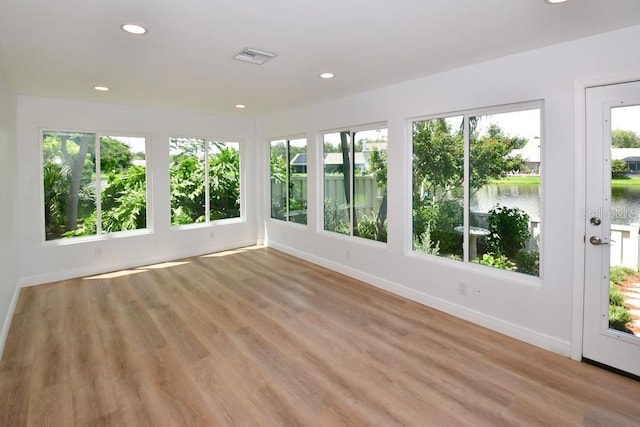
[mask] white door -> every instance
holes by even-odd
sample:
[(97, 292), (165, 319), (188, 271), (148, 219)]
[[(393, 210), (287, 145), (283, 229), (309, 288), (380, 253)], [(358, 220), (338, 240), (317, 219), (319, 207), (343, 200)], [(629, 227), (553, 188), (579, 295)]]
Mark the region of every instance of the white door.
[[(640, 149), (633, 146), (640, 147), (640, 81), (586, 88), (586, 208), (584, 213), (586, 228), (583, 357), (635, 375), (640, 375), (640, 322), (633, 323), (639, 320), (640, 301), (635, 300), (634, 285), (622, 287), (615, 285), (610, 289), (610, 268), (625, 266), (637, 271), (639, 260), (638, 230), (640, 226)], [(624, 160), (630, 171), (626, 177), (612, 179), (612, 168), (616, 171), (621, 165), (620, 160)], [(623, 323), (625, 316), (625, 311), (631, 315), (631, 322)], [(632, 146), (628, 148), (614, 148), (612, 141), (618, 146)], [(626, 302), (620, 303), (620, 293)], [(610, 305), (610, 291), (614, 303)]]

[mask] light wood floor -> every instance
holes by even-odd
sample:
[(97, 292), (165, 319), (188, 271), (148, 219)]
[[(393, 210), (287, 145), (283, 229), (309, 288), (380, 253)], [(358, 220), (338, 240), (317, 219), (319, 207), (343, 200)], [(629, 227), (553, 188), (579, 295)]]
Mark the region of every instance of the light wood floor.
[(268, 248), (257, 248), (186, 259), (178, 262), (22, 289), (0, 368), (0, 426), (70, 426), (77, 425), (113, 426), (322, 425), (500, 426), (640, 425), (640, 382), (552, 354), (403, 299)]

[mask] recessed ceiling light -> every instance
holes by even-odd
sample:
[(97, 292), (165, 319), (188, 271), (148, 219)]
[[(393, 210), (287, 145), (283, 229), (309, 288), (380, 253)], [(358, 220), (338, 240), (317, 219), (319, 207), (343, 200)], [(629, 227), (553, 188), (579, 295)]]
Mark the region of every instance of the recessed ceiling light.
[(139, 25), (135, 24), (122, 24), (121, 29), (128, 33), (136, 35), (142, 35), (147, 33), (147, 29)]
[(545, 0), (546, 3), (552, 4), (556, 4), (563, 3), (569, 0)]
[(94, 89), (97, 91), (109, 91), (109, 88), (105, 86), (94, 86)]
[(242, 104), (237, 104), (236, 103), (235, 108), (240, 109), (245, 109), (246, 107), (246, 105)]
[(329, 72), (325, 72), (325, 73), (320, 74), (320, 78), (325, 79), (330, 79), (334, 77), (334, 74)]

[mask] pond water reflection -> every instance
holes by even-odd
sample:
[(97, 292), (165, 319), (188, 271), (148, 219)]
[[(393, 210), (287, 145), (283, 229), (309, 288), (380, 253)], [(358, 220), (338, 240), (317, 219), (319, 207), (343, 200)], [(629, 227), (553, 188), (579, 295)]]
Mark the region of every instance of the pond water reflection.
[[(508, 207), (518, 207), (524, 210), (533, 219), (540, 219), (540, 203), (541, 197), (539, 184), (487, 184), (471, 197), (470, 207), (473, 212), (488, 212), (496, 203)], [(612, 199), (611, 220), (612, 224), (627, 225), (631, 223), (640, 222), (640, 186), (612, 187)]]

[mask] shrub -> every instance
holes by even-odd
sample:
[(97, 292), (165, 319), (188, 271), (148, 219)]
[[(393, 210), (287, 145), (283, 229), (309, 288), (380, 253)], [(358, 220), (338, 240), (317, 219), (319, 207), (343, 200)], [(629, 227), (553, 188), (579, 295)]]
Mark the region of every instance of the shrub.
[(633, 320), (633, 317), (625, 305), (625, 299), (623, 294), (619, 285), (630, 275), (637, 273), (633, 269), (626, 267), (612, 267), (610, 271), (609, 300), (609, 327), (621, 331), (628, 332), (627, 324)]
[(413, 212), (413, 236), (422, 244), (422, 237), (427, 230), (430, 230), (429, 236), (432, 242), (438, 242), (440, 253), (462, 255), (462, 245), (463, 239), (462, 234), (455, 232), (454, 227), (458, 226), (463, 224), (463, 208), (459, 201), (455, 200), (442, 200), (435, 202), (426, 204), (422, 206), (415, 208)]
[(633, 320), (632, 316), (628, 310), (623, 306), (613, 305), (609, 305), (609, 326), (610, 328), (622, 331), (628, 331), (627, 324)]
[(623, 160), (612, 160), (611, 164), (611, 168), (612, 178), (618, 178), (625, 177), (628, 172), (628, 167), (627, 163)]
[(416, 251), (434, 255), (439, 255), (439, 242), (432, 242), (431, 236), (430, 227), (428, 226), (426, 231), (422, 233), (419, 237), (414, 237), (413, 242), (413, 249)]
[(517, 266), (517, 271), (522, 273), (527, 274), (534, 276), (539, 276), (539, 251), (533, 251), (529, 252), (524, 250), (522, 250), (516, 255), (515, 262)]
[(627, 276), (636, 273), (633, 269), (626, 267), (614, 267), (610, 269), (610, 281), (615, 284), (619, 284), (625, 280)]
[(344, 234), (350, 234), (350, 228), (349, 219), (344, 210), (340, 210), (336, 201), (327, 198), (324, 203), (324, 229), (328, 231), (332, 231)]
[(529, 216), (522, 209), (515, 207), (513, 208), (497, 205), (489, 211), (489, 216), (488, 221), (490, 234), (487, 238), (488, 251), (500, 255), (504, 255), (513, 260), (516, 255), (525, 245), (527, 241), (531, 236), (529, 229)]
[(621, 291), (619, 287), (614, 282), (610, 281), (609, 292), (609, 302), (611, 305), (622, 306), (624, 305), (624, 296)]
[(472, 262), (481, 264), (504, 270), (513, 271), (516, 269), (516, 264), (512, 262), (509, 258), (503, 255), (495, 255), (491, 253), (482, 254), (482, 258), (478, 258), (473, 260)]
[(370, 213), (371, 214), (366, 214), (358, 218), (357, 230), (358, 236), (369, 239), (383, 242), (387, 242), (387, 225), (386, 221), (380, 223), (377, 215)]

